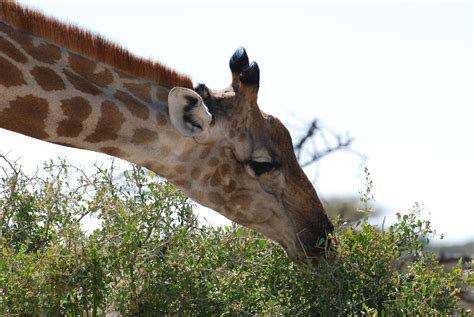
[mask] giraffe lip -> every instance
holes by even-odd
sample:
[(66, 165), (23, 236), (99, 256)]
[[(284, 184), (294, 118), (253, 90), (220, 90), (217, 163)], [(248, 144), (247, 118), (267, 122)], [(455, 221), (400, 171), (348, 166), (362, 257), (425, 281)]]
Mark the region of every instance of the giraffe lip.
[(296, 234), (297, 238), (297, 243), (305, 259), (317, 258), (325, 256), (332, 246), (331, 241), (328, 237), (328, 234), (332, 232), (334, 229), (331, 224), (328, 228), (328, 230), (318, 231), (311, 230), (307, 228), (304, 228)]

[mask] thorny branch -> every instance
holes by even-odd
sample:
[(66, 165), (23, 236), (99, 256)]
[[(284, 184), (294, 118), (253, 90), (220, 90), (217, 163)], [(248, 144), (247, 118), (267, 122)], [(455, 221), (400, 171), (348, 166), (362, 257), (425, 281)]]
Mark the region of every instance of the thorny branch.
[(334, 132), (323, 124), (317, 119), (313, 119), (305, 130), (305, 133), (294, 143), (294, 147), (298, 161), (302, 167), (306, 167), (318, 161), (322, 158), (334, 152), (344, 150), (355, 154), (364, 160), (366, 159), (365, 155), (357, 152), (351, 148), (354, 138), (347, 133), (343, 135)]

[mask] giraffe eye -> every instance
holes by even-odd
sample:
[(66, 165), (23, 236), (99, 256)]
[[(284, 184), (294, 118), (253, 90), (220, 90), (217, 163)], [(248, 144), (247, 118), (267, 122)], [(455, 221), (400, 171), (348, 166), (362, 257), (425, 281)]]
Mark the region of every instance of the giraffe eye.
[(247, 163), (257, 176), (259, 176), (263, 174), (271, 171), (279, 166), (277, 163), (269, 162), (249, 161)]

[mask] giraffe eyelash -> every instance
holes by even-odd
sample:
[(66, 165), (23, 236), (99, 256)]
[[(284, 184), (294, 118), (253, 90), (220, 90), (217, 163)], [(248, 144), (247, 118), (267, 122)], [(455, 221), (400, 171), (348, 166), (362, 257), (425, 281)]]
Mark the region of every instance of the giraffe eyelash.
[(249, 160), (251, 161), (247, 161), (247, 163), (257, 176), (267, 173), (281, 166), (277, 163), (271, 162), (263, 162), (255, 161)]

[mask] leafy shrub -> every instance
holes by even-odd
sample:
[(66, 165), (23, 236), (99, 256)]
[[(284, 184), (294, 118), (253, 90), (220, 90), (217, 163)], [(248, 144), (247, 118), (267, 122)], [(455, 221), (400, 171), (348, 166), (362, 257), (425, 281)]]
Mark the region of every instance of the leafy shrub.
[[(88, 174), (62, 161), (46, 163), (44, 170), (33, 177), (26, 176), (10, 161), (10, 168), (3, 170), (0, 186), (0, 249), (0, 315), (103, 315), (114, 310), (128, 316), (151, 316), (167, 314), (192, 315), (233, 315), (256, 314), (313, 315), (468, 315), (457, 307), (457, 285), (466, 280), (459, 266), (449, 273), (445, 273), (432, 255), (423, 253), (424, 246), (433, 232), (429, 222), (420, 219), (418, 205), (409, 213), (399, 215), (398, 221), (383, 232), (363, 221), (360, 226), (338, 223), (333, 238), (337, 243), (326, 259), (310, 264), (290, 262), (280, 248), (253, 231), (237, 226), (216, 228), (200, 225), (192, 213), (192, 202), (171, 185), (158, 179), (150, 172), (135, 166), (122, 173), (116, 171), (113, 164), (108, 168), (97, 167), (94, 173)], [(101, 220), (102, 226), (89, 234), (84, 231), (81, 221), (94, 214)]]

